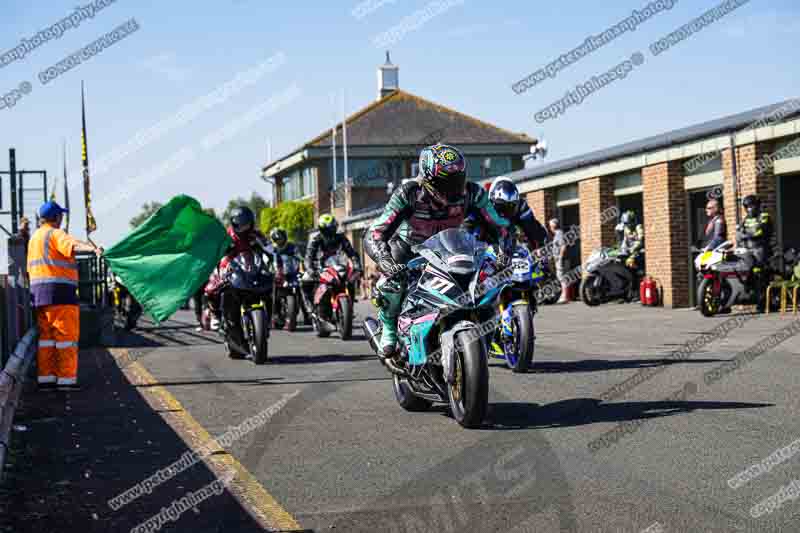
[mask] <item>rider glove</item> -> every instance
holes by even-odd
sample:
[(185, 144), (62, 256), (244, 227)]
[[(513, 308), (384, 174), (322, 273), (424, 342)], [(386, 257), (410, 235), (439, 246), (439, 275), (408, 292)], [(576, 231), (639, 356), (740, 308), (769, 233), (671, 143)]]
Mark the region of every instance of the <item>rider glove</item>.
[(501, 253), (497, 255), (496, 264), (498, 270), (503, 270), (507, 268), (511, 265), (511, 257), (507, 254)]

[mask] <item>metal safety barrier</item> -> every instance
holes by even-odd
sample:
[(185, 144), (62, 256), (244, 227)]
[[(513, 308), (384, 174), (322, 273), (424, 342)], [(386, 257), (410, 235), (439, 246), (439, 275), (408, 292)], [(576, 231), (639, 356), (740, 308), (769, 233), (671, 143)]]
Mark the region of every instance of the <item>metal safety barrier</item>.
[(38, 332), (37, 328), (31, 328), (19, 341), (0, 375), (0, 476), (3, 472), (10, 445), (11, 431), (14, 416), (28, 369), (34, 357), (38, 343)]

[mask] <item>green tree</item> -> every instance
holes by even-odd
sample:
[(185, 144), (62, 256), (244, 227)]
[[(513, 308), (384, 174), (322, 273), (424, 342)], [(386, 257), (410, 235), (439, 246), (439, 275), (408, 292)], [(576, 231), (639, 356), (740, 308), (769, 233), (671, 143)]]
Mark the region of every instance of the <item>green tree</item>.
[(130, 219), (129, 223), (132, 229), (134, 229), (140, 225), (156, 212), (156, 211), (162, 207), (162, 204), (154, 201), (155, 202), (147, 202), (143, 205), (141, 213), (131, 219)]
[(259, 228), (266, 236), (273, 229), (280, 226), (278, 208), (272, 207), (268, 207), (263, 209), (262, 209), (259, 220)]
[(263, 209), (268, 208), (268, 204), (266, 200), (256, 192), (252, 192), (249, 200), (241, 197), (235, 198), (229, 201), (227, 206), (222, 215), (223, 224), (229, 224), (231, 211), (236, 207), (243, 205), (248, 206), (253, 212), (257, 221), (260, 221), (260, 214)]
[(293, 242), (301, 242), (307, 240), (309, 232), (313, 227), (313, 218), (314, 208), (312, 203), (307, 201), (293, 201), (289, 202), (282, 202), (278, 207), (274, 208), (267, 207), (262, 210), (259, 222), (259, 227), (266, 235), (273, 229), (279, 227), (286, 231), (289, 239)]
[(219, 221), (221, 224), (222, 222), (221, 217), (217, 215), (214, 209), (215, 208), (203, 208), (203, 211), (207, 214), (213, 217)]

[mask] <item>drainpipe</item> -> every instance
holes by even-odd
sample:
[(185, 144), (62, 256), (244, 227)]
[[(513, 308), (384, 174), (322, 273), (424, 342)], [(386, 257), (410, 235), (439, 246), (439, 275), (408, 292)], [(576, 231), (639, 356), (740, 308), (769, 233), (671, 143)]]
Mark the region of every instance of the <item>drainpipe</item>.
[(737, 229), (741, 221), (741, 217), (740, 200), (739, 201), (740, 193), (740, 186), (738, 173), (737, 156), (737, 152), (735, 142), (735, 133), (731, 132), (729, 135), (731, 150), (734, 200)]

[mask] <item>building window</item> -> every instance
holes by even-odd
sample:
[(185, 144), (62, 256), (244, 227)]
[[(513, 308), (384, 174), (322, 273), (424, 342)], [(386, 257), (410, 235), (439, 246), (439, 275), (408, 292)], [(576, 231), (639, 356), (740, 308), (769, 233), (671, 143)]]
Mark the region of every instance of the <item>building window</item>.
[(556, 192), (556, 203), (558, 207), (561, 207), (579, 204), (579, 198), (578, 183), (573, 184), (561, 187)]
[[(773, 160), (778, 160), (794, 158), (798, 157), (798, 153), (800, 152), (800, 137), (796, 137), (777, 143), (774, 150), (770, 155)], [(768, 165), (768, 159), (764, 156), (764, 164)]]
[(292, 201), (314, 195), (316, 193), (315, 178), (315, 169), (311, 167), (307, 167), (301, 171), (296, 170), (284, 176), (282, 180), (281, 195), (281, 201)]
[[(400, 158), (386, 158), (364, 159), (348, 158), (348, 172), (351, 184), (357, 187), (385, 187), (387, 182), (408, 178), (407, 171), (408, 166), (406, 161)], [(344, 184), (344, 163), (343, 158), (336, 158), (337, 180), (339, 184)], [(332, 176), (333, 172), (332, 163), (328, 164)]]
[(615, 176), (614, 181), (614, 194), (617, 196), (640, 193), (642, 192), (642, 177), (640, 169), (636, 171)]
[(684, 161), (683, 170), (685, 176), (692, 176), (714, 172), (722, 172), (722, 158), (720, 152), (710, 152), (686, 160)]
[(495, 177), (512, 172), (512, 160), (511, 156), (467, 156), (467, 178), (471, 181), (479, 181), (483, 179)]
[(316, 196), (316, 168), (312, 167), (308, 167), (303, 170), (302, 174), (303, 178), (303, 197)]

